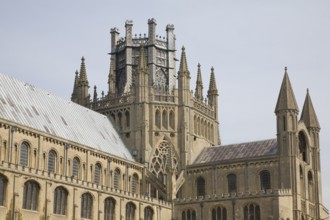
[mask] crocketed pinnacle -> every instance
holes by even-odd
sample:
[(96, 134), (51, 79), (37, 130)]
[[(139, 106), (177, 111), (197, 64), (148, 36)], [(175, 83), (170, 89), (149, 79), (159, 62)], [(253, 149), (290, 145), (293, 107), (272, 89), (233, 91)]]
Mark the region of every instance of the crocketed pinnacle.
[(147, 70), (147, 67), (145, 58), (144, 45), (142, 44), (140, 48), (140, 55), (139, 66), (138, 66), (140, 70)]
[(196, 85), (195, 94), (196, 98), (203, 100), (203, 85), (201, 73), (201, 68), (200, 68), (201, 66), (202, 65), (198, 64), (198, 68), (197, 75)]
[(212, 66), (211, 70), (210, 81), (209, 85), (209, 89), (208, 93), (211, 93), (212, 92), (217, 94), (218, 92), (216, 84), (215, 76), (214, 72), (214, 68)]
[(94, 102), (97, 101), (97, 95), (98, 97), (97, 91), (97, 87), (95, 84), (94, 88), (93, 99)]
[(77, 93), (79, 78), (78, 74), (79, 74), (78, 70), (76, 70), (75, 74), (75, 78), (74, 83), (73, 90), (71, 98), (72, 102), (73, 101), (77, 98)]
[(185, 47), (182, 47), (181, 59), (180, 61), (179, 74), (177, 75), (182, 75), (182, 76), (186, 75), (186, 76), (190, 77), (190, 72), (189, 72), (186, 58)]
[(316, 128), (320, 129), (320, 125), (314, 109), (310, 96), (308, 88), (303, 108), (300, 120), (302, 120), (305, 124), (307, 128)]
[(287, 71), (287, 67), (285, 67), (285, 72), (281, 87), (277, 102), (275, 110), (275, 114), (276, 113), (282, 110), (293, 110), (297, 111), (299, 110), (297, 105), (293, 90), (291, 85)]
[(79, 79), (80, 83), (87, 83), (88, 85), (87, 75), (85, 63), (85, 61), (84, 63), (85, 59), (83, 56), (81, 59), (80, 75)]

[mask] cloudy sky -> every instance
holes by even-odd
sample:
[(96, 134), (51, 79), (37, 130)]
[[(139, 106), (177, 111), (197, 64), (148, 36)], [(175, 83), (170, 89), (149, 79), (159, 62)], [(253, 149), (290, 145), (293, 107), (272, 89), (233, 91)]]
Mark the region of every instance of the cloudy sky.
[(308, 87), (321, 125), (321, 147), (323, 196), (325, 205), (330, 209), (330, 123), (330, 104), (329, 100), (330, 90), (330, 0), (313, 1), (309, 0), (276, 1), (270, 0), (237, 0), (231, 1), (215, 0), (191, 1), (187, 0), (149, 1), (116, 1), (112, 0), (102, 1), (74, 0), (43, 1), (39, 0), (19, 1), (0, 0), (0, 71), (69, 99), (71, 95), (75, 69), (79, 68), (81, 56), (85, 56), (89, 81), (91, 86), (96, 84), (100, 92), (107, 89), (107, 76), (109, 68), (110, 28), (117, 27), (124, 33), (124, 24), (127, 19), (134, 21), (133, 34), (147, 33), (147, 20), (154, 17), (157, 21), (157, 34), (165, 37), (165, 28), (167, 24), (174, 24), (175, 28), (177, 49), (185, 45), (189, 67), (192, 77), (192, 90), (195, 86), (197, 64), (201, 62), (204, 84), (204, 88), (208, 88), (210, 69), (214, 65), (219, 93), (219, 108), (221, 136), (223, 144), (265, 139), (276, 137), (276, 128), (274, 110), (284, 71), (284, 66), (288, 66), (288, 71), (298, 104), (301, 111)]

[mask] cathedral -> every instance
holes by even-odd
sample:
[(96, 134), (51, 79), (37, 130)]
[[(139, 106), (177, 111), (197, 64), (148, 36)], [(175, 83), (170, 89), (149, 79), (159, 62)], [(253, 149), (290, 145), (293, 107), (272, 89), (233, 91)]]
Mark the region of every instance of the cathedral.
[(214, 68), (210, 67), (207, 92), (202, 79), (201, 65), (197, 64), (197, 78), (195, 86), (191, 89), (190, 75), (185, 48), (182, 47), (180, 57), (176, 57), (174, 25), (167, 25), (164, 38), (156, 34), (156, 19), (148, 19), (148, 35), (133, 35), (133, 21), (126, 21), (124, 37), (116, 27), (111, 29), (111, 45), (109, 56), (108, 91), (97, 94), (97, 86), (90, 89), (85, 58), (81, 58), (80, 70), (75, 72), (71, 102), (65, 99), (4, 74), (0, 73), (0, 220), (22, 220), (26, 219), (65, 220), (91, 219), (100, 220), (274, 220), (328, 220), (329, 211), (322, 205), (322, 194), (320, 160), (319, 123), (308, 91), (300, 113), (286, 67), (278, 98), (274, 102), (275, 110), (276, 136), (266, 140), (222, 145), (220, 136), (221, 118), (218, 114), (218, 92)]

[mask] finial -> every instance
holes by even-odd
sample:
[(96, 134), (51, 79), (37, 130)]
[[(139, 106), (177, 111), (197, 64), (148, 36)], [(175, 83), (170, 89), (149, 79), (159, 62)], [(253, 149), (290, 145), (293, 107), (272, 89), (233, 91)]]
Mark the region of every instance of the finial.
[(198, 64), (198, 68), (202, 67), (201, 66), (199, 62)]
[(182, 51), (185, 51), (185, 47), (183, 45), (182, 47)]
[(214, 71), (214, 67), (212, 65), (211, 70), (213, 73)]
[(309, 93), (309, 88), (307, 88), (307, 93)]
[(287, 73), (287, 67), (285, 65), (285, 73)]
[(79, 74), (78, 70), (76, 70), (75, 75), (78, 75)]
[(82, 56), (81, 61), (84, 62), (85, 60), (84, 56)]
[(94, 90), (98, 89), (97, 88), (96, 84), (95, 86), (94, 84)]

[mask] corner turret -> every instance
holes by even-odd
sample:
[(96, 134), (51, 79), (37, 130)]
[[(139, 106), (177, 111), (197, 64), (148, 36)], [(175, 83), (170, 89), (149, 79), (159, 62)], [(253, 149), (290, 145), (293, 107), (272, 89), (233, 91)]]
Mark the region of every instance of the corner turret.
[(307, 92), (303, 108), (300, 120), (304, 122), (308, 130), (309, 129), (320, 129), (320, 125), (316, 114), (310, 97), (309, 91), (307, 88)]

